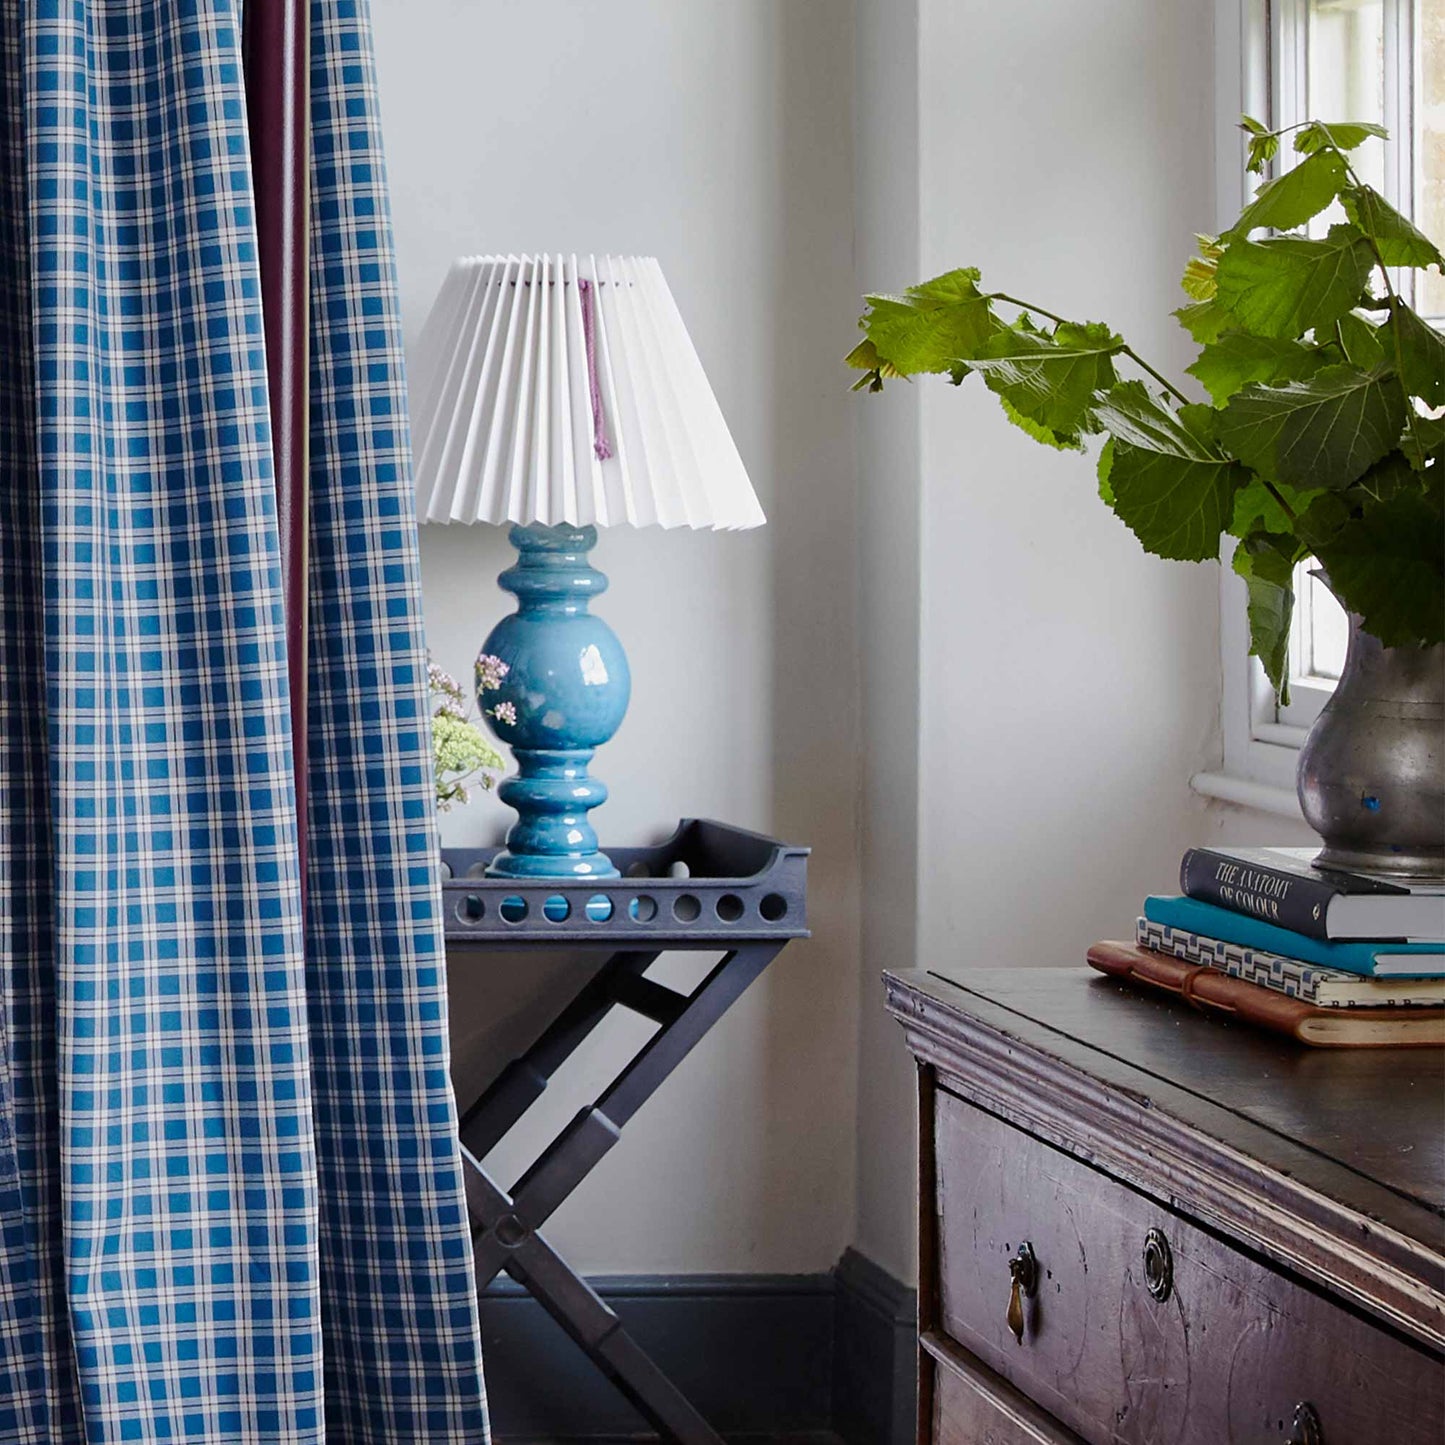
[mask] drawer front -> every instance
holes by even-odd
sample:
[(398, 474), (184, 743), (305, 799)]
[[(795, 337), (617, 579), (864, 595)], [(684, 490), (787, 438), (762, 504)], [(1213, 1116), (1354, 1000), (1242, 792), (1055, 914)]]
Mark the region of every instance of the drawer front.
[[(1445, 1413), (1445, 1374), (1438, 1359), (1384, 1332), (1065, 1153), (1023, 1134), (941, 1089), (934, 1094), (938, 1230), (938, 1297), (941, 1329), (1095, 1445), (1265, 1445), (1290, 1439), (1297, 1404), (1308, 1401), (1318, 1416), (1325, 1445), (1439, 1445)], [(1037, 1291), (1024, 1301), (1024, 1337), (1018, 1344), (1009, 1328), (1010, 1259), (1026, 1240), (1037, 1258)], [(1151, 1229), (1162, 1232), (1172, 1268), (1170, 1287), (1161, 1301), (1146, 1287), (1145, 1243)]]
[(946, 1341), (924, 1338), (923, 1347), (932, 1357), (933, 1381), (929, 1439), (932, 1445), (1080, 1445), (1077, 1437), (1052, 1420), (979, 1361), (949, 1347)]

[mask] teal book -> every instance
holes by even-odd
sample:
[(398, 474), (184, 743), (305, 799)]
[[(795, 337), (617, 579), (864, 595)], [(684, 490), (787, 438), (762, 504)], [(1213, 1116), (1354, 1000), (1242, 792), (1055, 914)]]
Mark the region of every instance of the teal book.
[(1325, 942), (1265, 922), (1254, 917), (1183, 896), (1150, 896), (1145, 903), (1144, 916), (1151, 922), (1327, 968), (1337, 969), (1368, 977), (1445, 977), (1445, 950), (1440, 943)]

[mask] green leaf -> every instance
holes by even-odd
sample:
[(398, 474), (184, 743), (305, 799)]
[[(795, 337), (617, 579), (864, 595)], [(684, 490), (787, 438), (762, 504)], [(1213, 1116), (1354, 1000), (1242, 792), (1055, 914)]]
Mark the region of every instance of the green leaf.
[(1200, 252), (1189, 260), (1181, 279), (1181, 288), (1196, 301), (1208, 301), (1215, 295), (1217, 262), (1224, 249), (1218, 238), (1199, 233), (1196, 237)]
[(1344, 489), (1395, 446), (1404, 422), (1404, 397), (1390, 372), (1366, 372), (1344, 364), (1326, 367), (1308, 379), (1273, 387), (1251, 385), (1233, 397), (1219, 415), (1218, 438), (1229, 451), (1265, 478), (1311, 489)]
[(1415, 414), (1410, 418), (1400, 442), (1401, 450), (1411, 468), (1417, 472), (1423, 472), (1432, 462), (1437, 467), (1445, 467), (1445, 415), (1429, 418)]
[(1247, 114), (1242, 114), (1241, 118), (1240, 129), (1244, 130), (1255, 137), (1272, 134), (1268, 126), (1259, 120)]
[(844, 358), (846, 364), (857, 369), (868, 370), (876, 368), (880, 363), (876, 348), (871, 340), (865, 338), (856, 344)]
[(1354, 307), (1362, 295), (1374, 260), (1369, 242), (1352, 226), (1333, 226), (1324, 241), (1290, 236), (1254, 241), (1236, 237), (1219, 260), (1217, 275), (1217, 300), (1238, 327), (1263, 337), (1300, 337), (1310, 330), (1329, 326)]
[(1336, 492), (1321, 492), (1313, 494), (1308, 506), (1300, 512), (1293, 530), (1310, 552), (1316, 555), (1330, 543), (1355, 514), (1350, 497)]
[(1271, 161), (1277, 156), (1280, 146), (1280, 139), (1277, 134), (1265, 131), (1253, 135), (1249, 143), (1246, 169), (1249, 173), (1262, 174)]
[(1050, 338), (1031, 330), (1002, 329), (990, 337), (981, 356), (970, 357), (970, 364), (984, 376), (987, 386), (1023, 415), (1056, 433), (1074, 437), (1082, 430), (1097, 430), (1091, 406), (1095, 392), (1110, 387), (1116, 379), (1112, 359), (1124, 346), (1123, 340), (1101, 324), (1060, 323)]
[(1341, 527), (1326, 545), (1314, 551), (1329, 576), (1331, 586), (1347, 609), (1361, 615), (1365, 630), (1386, 646), (1431, 645), (1445, 640), (1445, 486), (1438, 481), (1428, 490), (1401, 490), (1382, 502), (1366, 502), (1361, 514)]
[(1259, 477), (1254, 477), (1235, 494), (1233, 514), (1228, 530), (1234, 537), (1243, 538), (1254, 532), (1289, 534), (1295, 530), (1295, 518), (1281, 505), (1280, 496), (1286, 501), (1297, 515), (1304, 505), (1294, 489), (1284, 484), (1274, 484), (1272, 491)]
[(1299, 153), (1313, 153), (1331, 145), (1343, 151), (1355, 150), (1367, 139), (1373, 137), (1387, 139), (1389, 132), (1381, 125), (1371, 122), (1334, 122), (1327, 124), (1313, 120), (1295, 133), (1294, 148)]
[(1319, 151), (1283, 174), (1263, 183), (1226, 235), (1243, 236), (1256, 229), (1290, 230), (1303, 224), (1327, 208), (1336, 198), (1348, 178), (1345, 159), (1336, 150)]
[(1156, 402), (1140, 382), (1130, 381), (1116, 385), (1096, 401), (1097, 416), (1113, 436), (1109, 469), (1103, 483), (1113, 493), (1113, 508), (1148, 551), (1165, 558), (1200, 561), (1218, 557), (1220, 535), (1231, 515), (1234, 494), (1247, 478), (1243, 470), (1221, 454), (1208, 437), (1213, 414), (1207, 406), (1186, 406), (1174, 413)]
[(846, 365), (856, 369), (863, 370), (866, 374), (854, 383), (851, 390), (856, 391), (866, 389), (873, 392), (882, 391), (884, 375), (895, 377), (899, 374), (880, 358), (872, 341), (865, 338), (852, 349), (844, 359)]
[(969, 268), (952, 271), (909, 289), (901, 296), (876, 295), (865, 298), (869, 308), (859, 321), (879, 363), (873, 368), (882, 376), (951, 372), (959, 360), (970, 360), (992, 333), (1003, 328), (991, 311), (991, 299), (977, 290), (978, 270)]
[(1407, 392), (1422, 399), (1431, 408), (1445, 404), (1445, 338), (1398, 298), (1393, 296), (1390, 301), (1391, 314), (1381, 332), (1390, 360), (1397, 363)]
[(1181, 289), (1195, 301), (1208, 301), (1214, 297), (1216, 290), (1216, 261), (1196, 255), (1189, 261), (1181, 278)]
[(1431, 265), (1445, 267), (1439, 247), (1371, 187), (1363, 185), (1342, 190), (1341, 199), (1346, 213), (1359, 230), (1373, 239), (1383, 261), (1390, 266), (1424, 267)]
[(1353, 311), (1342, 316), (1336, 324), (1339, 347), (1347, 361), (1365, 371), (1384, 364), (1387, 358), (1380, 336), (1380, 328)]
[(1258, 656), (1281, 704), (1289, 703), (1288, 668), (1289, 633), (1294, 600), (1292, 585), (1294, 563), (1302, 553), (1292, 536), (1255, 531), (1243, 539), (1234, 551), (1233, 570), (1245, 581), (1252, 654)]
[(1397, 448), (1389, 453), (1366, 472), (1351, 488), (1350, 496), (1358, 494), (1373, 501), (1383, 502), (1403, 490), (1420, 490), (1424, 479), (1410, 465), (1404, 453)]
[(1197, 343), (1202, 345), (1215, 340), (1231, 325), (1231, 318), (1216, 300), (1205, 300), (1181, 307), (1172, 313), (1183, 327)]
[(1099, 497), (1112, 509), (1116, 506), (1116, 499), (1110, 479), (1113, 463), (1115, 444), (1114, 438), (1111, 436), (1106, 438), (1098, 457), (1096, 467)]
[(1023, 414), (1005, 396), (999, 396), (1000, 403), (1009, 420), (1036, 441), (1062, 451), (1084, 451), (1083, 443), (1078, 433), (1058, 432)]
[(1324, 363), (1318, 352), (1293, 340), (1253, 336), (1243, 332), (1228, 332), (1205, 346), (1201, 354), (1186, 370), (1201, 382), (1217, 406), (1221, 405), (1243, 387), (1253, 382), (1270, 383), (1304, 378), (1319, 370)]

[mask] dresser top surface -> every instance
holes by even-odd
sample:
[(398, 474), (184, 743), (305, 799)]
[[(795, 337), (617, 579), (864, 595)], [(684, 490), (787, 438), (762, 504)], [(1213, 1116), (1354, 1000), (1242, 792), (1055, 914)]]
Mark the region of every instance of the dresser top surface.
[(1296, 1161), (1300, 1149), (1319, 1163), (1318, 1177), (1328, 1194), (1352, 1178), (1387, 1192), (1406, 1207), (1445, 1216), (1445, 1048), (1317, 1050), (1243, 1024), (1206, 1016), (1180, 1001), (1155, 996), (1086, 968), (960, 969), (948, 977), (915, 972), (894, 976), (904, 985), (993, 1029), (1040, 1048), (1066, 1066), (1133, 1093), (1225, 1139), (1269, 1164), (1274, 1140)]

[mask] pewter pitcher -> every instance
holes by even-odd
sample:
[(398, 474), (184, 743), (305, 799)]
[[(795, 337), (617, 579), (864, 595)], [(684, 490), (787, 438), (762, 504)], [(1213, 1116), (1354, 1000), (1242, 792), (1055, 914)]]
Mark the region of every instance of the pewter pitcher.
[(1359, 618), (1352, 614), (1346, 664), (1335, 692), (1310, 731), (1298, 760), (1297, 789), (1305, 820), (1325, 841), (1317, 864), (1417, 879), (1445, 875), (1445, 644), (1428, 647), (1385, 647), (1361, 628)]

